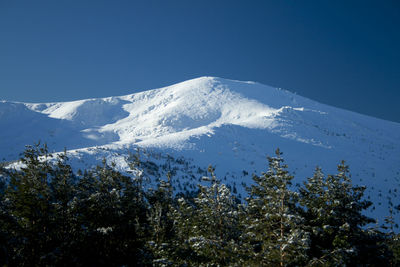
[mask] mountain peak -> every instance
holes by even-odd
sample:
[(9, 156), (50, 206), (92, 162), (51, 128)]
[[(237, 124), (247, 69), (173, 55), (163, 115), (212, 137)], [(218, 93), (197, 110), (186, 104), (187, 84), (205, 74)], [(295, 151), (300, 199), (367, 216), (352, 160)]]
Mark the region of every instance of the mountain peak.
[[(383, 192), (392, 187), (396, 180), (400, 179), (398, 165), (400, 161), (400, 124), (377, 119), (321, 104), (287, 91), (252, 82), (244, 82), (214, 77), (204, 76), (161, 88), (122, 96), (53, 103), (24, 103), (0, 102), (0, 157), (9, 160), (15, 160), (26, 144), (32, 144), (40, 140), (47, 143), (52, 150), (61, 151), (67, 147), (72, 158), (81, 162), (85, 160), (95, 162), (104, 158), (116, 163), (119, 168), (126, 168), (127, 148), (140, 147), (196, 159), (196, 164), (203, 166), (213, 164), (224, 174), (229, 171), (231, 176), (234, 174), (245, 182), (251, 178), (238, 175), (244, 170), (255, 172), (265, 170), (265, 156), (272, 153), (278, 147), (288, 155), (287, 160), (293, 171), (304, 179), (306, 175), (310, 176), (315, 165), (335, 167), (335, 163), (342, 159), (348, 160), (357, 178), (356, 183), (366, 181)], [(392, 177), (382, 181), (374, 177)]]
[[(332, 147), (335, 141), (327, 141), (323, 132), (345, 131), (346, 127), (359, 131), (359, 126), (364, 127), (365, 116), (327, 106), (297, 95), (290, 92), (253, 82), (245, 82), (207, 76), (203, 76), (158, 89), (151, 90), (124, 96), (81, 100), (68, 102), (28, 104), (18, 103), (21, 107), (28, 108), (25, 113), (32, 112), (30, 116), (37, 117), (40, 125), (40, 118), (52, 119), (60, 124), (73, 129), (79, 140), (72, 141), (79, 147), (94, 144), (102, 145), (109, 144), (135, 144), (145, 146), (169, 147), (173, 146), (184, 147), (188, 140), (196, 136), (208, 135), (224, 125), (230, 125), (243, 127), (251, 129), (263, 129), (285, 138), (324, 147)], [(375, 124), (386, 124), (379, 120), (373, 119)], [(342, 120), (354, 122), (347, 125)], [(329, 123), (337, 121), (338, 125)], [(46, 124), (40, 126), (46, 129)], [(56, 139), (56, 135), (50, 135)]]

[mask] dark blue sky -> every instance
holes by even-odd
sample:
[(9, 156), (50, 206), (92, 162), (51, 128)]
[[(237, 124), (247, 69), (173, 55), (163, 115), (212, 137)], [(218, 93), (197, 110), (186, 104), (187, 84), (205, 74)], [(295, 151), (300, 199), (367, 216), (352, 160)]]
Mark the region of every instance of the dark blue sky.
[(36, 102), (69, 100), (127, 94), (168, 85), (199, 76), (215, 76), (239, 80), (250, 80), (287, 89), (320, 102), (389, 120), (400, 122), (400, 1), (339, 1), (318, 0), (224, 1), (220, 0), (150, 1), (90, 1), (32, 0), (22, 1), (0, 0), (0, 99)]

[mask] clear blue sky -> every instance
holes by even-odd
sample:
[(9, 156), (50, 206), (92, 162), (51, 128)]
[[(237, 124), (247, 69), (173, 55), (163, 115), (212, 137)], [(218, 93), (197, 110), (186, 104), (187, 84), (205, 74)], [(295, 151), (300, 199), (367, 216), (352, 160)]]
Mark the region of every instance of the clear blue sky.
[(239, 80), (250, 80), (287, 89), (320, 102), (389, 120), (400, 122), (400, 1), (303, 0), (237, 1), (208, 0), (114, 1), (84, 1), (0, 0), (0, 99), (36, 102), (69, 100), (127, 94), (168, 85), (199, 76), (215, 76)]

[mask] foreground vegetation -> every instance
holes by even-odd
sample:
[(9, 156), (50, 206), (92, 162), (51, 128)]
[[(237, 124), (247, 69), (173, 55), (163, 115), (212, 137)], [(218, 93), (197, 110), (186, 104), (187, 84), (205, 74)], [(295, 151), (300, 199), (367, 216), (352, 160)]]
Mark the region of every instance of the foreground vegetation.
[[(254, 182), (248, 190), (250, 195), (243, 204), (233, 196), (228, 187), (215, 177), (213, 168), (209, 166), (209, 176), (202, 179), (209, 185), (199, 185), (199, 191), (193, 194), (183, 193), (174, 194), (170, 175), (160, 181), (156, 189), (143, 189), (141, 172), (128, 176), (121, 174), (105, 163), (94, 170), (73, 173), (65, 154), (59, 155), (54, 164), (45, 159), (50, 157), (45, 147), (34, 146), (27, 148), (22, 159), (24, 166), (21, 170), (2, 170), (0, 190), (0, 265), (7, 266), (398, 266), (400, 244), (393, 230), (394, 224), (392, 216), (387, 218), (385, 232), (370, 227), (375, 221), (362, 214), (372, 203), (363, 199), (365, 188), (351, 185), (348, 168), (343, 161), (339, 164), (337, 174), (325, 176), (318, 167), (313, 176), (294, 191), (291, 184), (293, 177), (289, 174), (278, 149), (274, 157), (269, 157), (269, 169), (260, 176), (253, 176)], [(140, 170), (140, 162), (137, 158), (131, 164)]]

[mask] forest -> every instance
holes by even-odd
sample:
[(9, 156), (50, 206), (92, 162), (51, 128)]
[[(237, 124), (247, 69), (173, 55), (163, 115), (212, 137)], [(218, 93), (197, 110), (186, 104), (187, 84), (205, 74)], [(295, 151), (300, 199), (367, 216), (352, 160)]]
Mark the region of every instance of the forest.
[(325, 175), (322, 169), (317, 167), (313, 175), (298, 186), (292, 184), (294, 179), (284, 161), (282, 153), (277, 149), (275, 155), (268, 157), (267, 168), (261, 175), (254, 175), (246, 197), (239, 199), (232, 194), (230, 188), (216, 177), (214, 167), (208, 166), (208, 173), (195, 191), (175, 192), (170, 181), (180, 178), (169, 174), (159, 180), (156, 188), (144, 188), (140, 157), (134, 157), (130, 163), (132, 171), (129, 175), (117, 171), (105, 161), (94, 169), (74, 171), (69, 163), (66, 151), (52, 157), (45, 145), (37, 144), (26, 148), (21, 158), (22, 165), (20, 169), (7, 168), (2, 163), (0, 173), (0, 266), (7, 266), (400, 266), (400, 244), (393, 212), (399, 206), (392, 205), (390, 215), (378, 227), (375, 219), (366, 215), (366, 211), (373, 203), (365, 198), (365, 187), (352, 184), (349, 168), (343, 160), (337, 167), (337, 173)]

